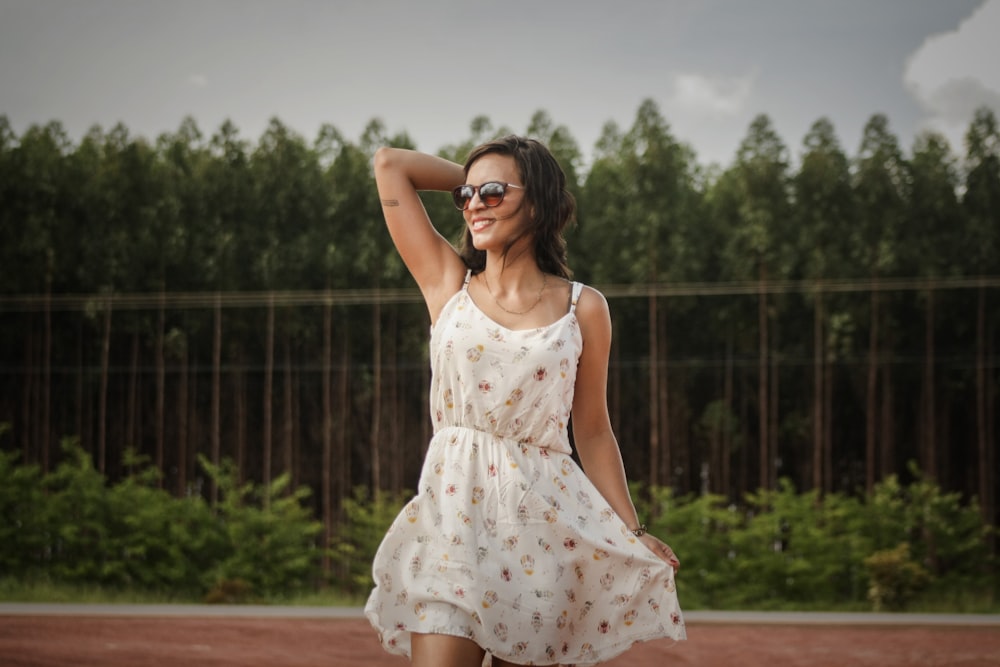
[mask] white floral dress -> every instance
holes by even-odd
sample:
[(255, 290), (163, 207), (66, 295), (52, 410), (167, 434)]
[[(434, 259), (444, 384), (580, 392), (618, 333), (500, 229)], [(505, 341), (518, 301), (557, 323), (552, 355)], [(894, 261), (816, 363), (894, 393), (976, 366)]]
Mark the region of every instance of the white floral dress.
[(468, 274), (463, 288), (448, 301), (431, 331), (430, 350), (433, 375), (430, 401), (434, 433), (425, 459), (416, 496), (405, 506), (385, 536), (373, 563), (375, 586), (364, 610), (388, 652), (410, 655), (410, 632), (447, 634), (470, 638), (491, 654), (516, 664), (593, 664), (611, 659), (639, 641), (661, 638), (684, 639), (685, 631), (671, 569), (634, 537), (573, 460), (567, 431), (582, 340), (574, 309), (583, 285), (574, 282), (569, 312), (551, 325), (529, 330), (509, 330), (487, 317), (468, 296)]

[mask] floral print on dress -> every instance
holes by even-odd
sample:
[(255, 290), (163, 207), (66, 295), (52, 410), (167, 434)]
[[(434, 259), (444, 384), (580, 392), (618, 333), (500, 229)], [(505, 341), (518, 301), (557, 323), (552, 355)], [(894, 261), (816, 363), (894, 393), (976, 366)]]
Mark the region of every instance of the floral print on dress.
[(432, 370), (430, 406), (435, 432), (427, 451), (416, 497), (405, 506), (386, 534), (373, 563), (374, 587), (364, 610), (388, 652), (409, 656), (411, 632), (441, 633), (470, 638), (492, 654), (515, 664), (597, 664), (620, 654), (635, 642), (660, 638), (684, 639), (685, 631), (671, 569), (634, 538), (572, 458), (567, 429), (582, 342), (574, 307), (583, 286), (574, 282), (569, 312), (551, 325), (527, 330), (506, 329), (481, 312), (467, 291), (467, 284), (449, 300), (431, 331), (430, 351)]

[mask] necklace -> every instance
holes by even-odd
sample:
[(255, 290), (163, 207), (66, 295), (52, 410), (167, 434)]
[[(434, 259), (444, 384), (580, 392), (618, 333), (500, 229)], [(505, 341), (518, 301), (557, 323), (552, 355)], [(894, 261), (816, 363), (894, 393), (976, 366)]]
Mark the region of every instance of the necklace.
[(522, 311), (514, 311), (507, 308), (499, 301), (493, 292), (484, 271), (480, 274), (490, 295), (498, 307), (505, 312), (512, 315), (524, 315), (532, 311), (540, 302), (547, 284), (547, 274), (543, 272), (543, 279), (541, 287), (538, 292), (536, 299), (530, 307)]

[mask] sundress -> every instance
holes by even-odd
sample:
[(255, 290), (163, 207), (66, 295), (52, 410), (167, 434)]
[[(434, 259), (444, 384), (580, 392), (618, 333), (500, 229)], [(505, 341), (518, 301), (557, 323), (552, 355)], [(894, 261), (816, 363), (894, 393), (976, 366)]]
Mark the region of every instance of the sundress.
[(660, 638), (685, 639), (685, 628), (676, 593), (673, 570), (633, 536), (572, 458), (568, 430), (577, 368), (583, 342), (574, 310), (583, 285), (574, 282), (568, 313), (550, 325), (528, 330), (509, 330), (486, 316), (468, 295), (469, 274), (462, 288), (448, 301), (430, 332), (432, 383), (430, 395), (433, 435), (424, 461), (416, 496), (406, 504), (385, 535), (372, 565), (375, 585), (364, 610), (387, 652), (410, 656), (410, 633), (434, 633), (468, 637), (491, 654), (515, 664), (598, 664), (623, 652), (636, 642)]

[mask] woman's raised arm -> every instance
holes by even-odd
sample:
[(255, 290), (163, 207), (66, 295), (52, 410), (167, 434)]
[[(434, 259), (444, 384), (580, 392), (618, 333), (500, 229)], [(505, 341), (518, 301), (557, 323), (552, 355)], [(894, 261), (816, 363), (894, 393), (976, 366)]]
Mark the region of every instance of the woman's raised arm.
[(421, 290), (433, 321), (448, 300), (460, 286), (465, 274), (465, 266), (455, 249), (434, 227), (417, 193), (421, 190), (449, 191), (463, 182), (464, 172), (460, 165), (432, 155), (404, 149), (384, 147), (375, 152), (374, 169), (377, 186), (387, 227), (399, 254)]

